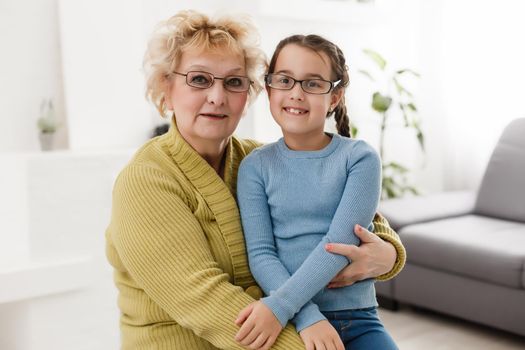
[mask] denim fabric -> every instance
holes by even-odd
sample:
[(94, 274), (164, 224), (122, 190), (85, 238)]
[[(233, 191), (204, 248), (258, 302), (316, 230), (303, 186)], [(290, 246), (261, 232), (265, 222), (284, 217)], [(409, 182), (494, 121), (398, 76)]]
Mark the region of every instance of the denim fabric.
[(332, 325), (338, 332), (342, 340), (346, 350), (397, 350), (398, 348), (391, 337), (387, 332), (379, 318), (375, 307), (362, 309), (327, 312), (322, 312)]

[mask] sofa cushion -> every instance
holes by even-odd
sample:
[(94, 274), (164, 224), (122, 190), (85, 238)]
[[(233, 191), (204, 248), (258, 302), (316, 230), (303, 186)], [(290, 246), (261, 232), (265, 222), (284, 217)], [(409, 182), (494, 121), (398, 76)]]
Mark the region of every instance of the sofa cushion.
[(525, 288), (525, 278), (523, 274), (525, 259), (525, 224), (474, 215), (468, 215), (460, 217), (438, 220), (426, 223), (410, 225), (398, 231), (406, 248), (408, 263), (423, 266), (470, 277), (515, 288)]
[(391, 226), (394, 230), (398, 230), (403, 227), (412, 224), (430, 221), (469, 214), (473, 211), (476, 198), (476, 193), (472, 191), (452, 191), (427, 195), (385, 200), (380, 203), (378, 211), (387, 218)]
[(475, 208), (475, 213), (499, 218), (525, 222), (525, 118), (520, 118), (513, 121), (506, 127), (491, 157), (482, 181), (478, 195)]

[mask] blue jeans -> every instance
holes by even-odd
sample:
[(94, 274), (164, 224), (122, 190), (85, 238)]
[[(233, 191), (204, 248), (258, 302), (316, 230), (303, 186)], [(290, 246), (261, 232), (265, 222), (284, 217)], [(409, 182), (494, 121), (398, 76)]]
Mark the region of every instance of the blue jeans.
[(376, 307), (365, 308), (365, 309), (324, 312), (323, 313), (328, 320), (337, 331), (341, 338), (346, 350), (397, 350), (398, 348), (391, 337), (388, 333), (379, 319)]

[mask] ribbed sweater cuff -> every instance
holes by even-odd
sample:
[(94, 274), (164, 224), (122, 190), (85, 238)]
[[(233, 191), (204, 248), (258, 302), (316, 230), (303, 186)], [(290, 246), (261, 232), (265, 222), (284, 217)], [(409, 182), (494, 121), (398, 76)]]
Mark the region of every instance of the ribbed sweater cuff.
[(311, 302), (303, 307), (295, 316), (292, 321), (296, 327), (298, 333), (299, 332), (308, 327), (318, 322), (327, 319), (320, 311), (317, 305)]
[(270, 295), (271, 296), (266, 297), (260, 300), (270, 309), (278, 320), (281, 326), (285, 327), (288, 322), (293, 316), (293, 311), (286, 307), (285, 303), (280, 300), (274, 296)]
[(403, 268), (405, 264), (406, 260), (406, 251), (404, 247), (399, 240), (394, 237), (390, 235), (379, 232), (375, 234), (380, 238), (392, 244), (396, 250), (397, 256), (395, 263), (391, 271), (377, 277), (376, 280), (381, 281), (386, 281), (395, 277)]

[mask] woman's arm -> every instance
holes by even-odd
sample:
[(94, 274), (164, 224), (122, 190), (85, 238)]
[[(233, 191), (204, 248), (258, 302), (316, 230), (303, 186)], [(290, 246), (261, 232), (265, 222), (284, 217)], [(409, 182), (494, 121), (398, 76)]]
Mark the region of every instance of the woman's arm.
[[(145, 293), (178, 323), (219, 348), (244, 349), (233, 339), (238, 329), (234, 322), (239, 311), (254, 300), (239, 287), (230, 283), (228, 275), (219, 267), (210, 250), (204, 232), (188, 206), (178, 185), (175, 181), (158, 170), (141, 166), (132, 166), (123, 171), (115, 184), (111, 228), (111, 238), (120, 257), (128, 272)], [(283, 331), (275, 344), (275, 349), (305, 349), (294, 328), (289, 326)]]
[(384, 241), (389, 243), (395, 248), (396, 254), (394, 265), (391, 270), (385, 271), (384, 270), (383, 274), (378, 276), (377, 279), (383, 281), (390, 279), (396, 276), (403, 268), (405, 264), (406, 260), (406, 251), (397, 232), (392, 229), (389, 224), (386, 218), (377, 212), (373, 220), (375, 234)]
[(381, 281), (385, 281), (394, 277), (403, 269), (406, 259), (406, 252), (404, 247), (396, 232), (390, 227), (387, 220), (377, 212), (373, 220), (375, 234), (370, 232), (364, 228), (355, 228), (356, 235), (361, 239), (361, 246), (355, 246), (340, 244), (332, 244), (327, 250), (332, 253), (343, 255), (353, 262), (344, 269), (330, 282), (329, 287), (342, 287), (350, 285), (358, 281), (370, 278), (375, 278)]

